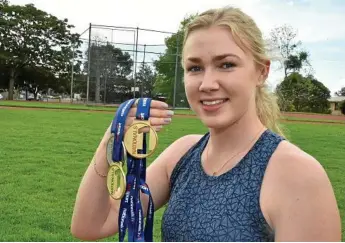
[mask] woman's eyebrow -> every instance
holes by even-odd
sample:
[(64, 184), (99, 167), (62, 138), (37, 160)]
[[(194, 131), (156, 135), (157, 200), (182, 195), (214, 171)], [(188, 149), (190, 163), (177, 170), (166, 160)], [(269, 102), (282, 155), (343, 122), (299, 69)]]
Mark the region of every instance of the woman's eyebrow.
[[(213, 61), (219, 61), (225, 59), (227, 57), (233, 57), (239, 60), (241, 60), (239, 59), (241, 58), (236, 55), (232, 53), (224, 53), (226, 54), (217, 55), (212, 58)], [(202, 62), (202, 59), (198, 57), (195, 57), (191, 56), (187, 58), (187, 60), (195, 63), (199, 63)]]

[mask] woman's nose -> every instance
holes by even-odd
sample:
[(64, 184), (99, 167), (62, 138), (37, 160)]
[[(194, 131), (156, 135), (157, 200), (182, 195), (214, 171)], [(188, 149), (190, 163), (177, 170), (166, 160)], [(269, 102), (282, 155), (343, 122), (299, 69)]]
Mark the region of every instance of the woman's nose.
[(219, 81), (217, 76), (215, 72), (211, 70), (206, 70), (208, 71), (205, 71), (201, 81), (201, 84), (199, 88), (199, 91), (206, 92), (208, 92), (219, 89)]

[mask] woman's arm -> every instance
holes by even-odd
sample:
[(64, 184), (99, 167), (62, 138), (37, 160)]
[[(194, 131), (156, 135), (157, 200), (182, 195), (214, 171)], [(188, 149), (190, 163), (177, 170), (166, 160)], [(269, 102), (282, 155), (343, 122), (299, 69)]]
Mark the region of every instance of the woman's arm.
[[(74, 236), (83, 240), (95, 240), (99, 238), (102, 227), (108, 216), (110, 210), (111, 200), (106, 185), (106, 178), (98, 174), (106, 175), (108, 170), (108, 164), (106, 158), (106, 145), (110, 135), (110, 126), (106, 132), (99, 145), (93, 158), (86, 171), (79, 187), (72, 218), (71, 231)], [(118, 227), (114, 224), (114, 228)]]
[[(90, 164), (87, 169), (80, 185), (76, 199), (71, 226), (71, 232), (77, 238), (88, 241), (92, 241), (112, 236), (118, 232), (118, 216), (120, 201), (113, 200), (109, 195), (106, 185), (106, 178), (99, 175), (100, 174), (106, 175), (108, 170), (108, 164), (106, 158), (106, 145), (110, 135), (110, 127), (109, 127), (98, 147), (95, 154), (94, 159)], [(201, 137), (190, 135), (178, 139), (160, 154), (154, 162), (147, 168), (146, 181), (149, 187), (153, 198), (155, 210), (158, 210), (161, 206), (165, 204), (168, 199), (169, 193), (169, 185), (170, 171), (187, 150)], [(148, 196), (141, 194), (144, 216), (146, 214), (148, 203)], [(160, 117), (166, 116), (170, 112), (158, 115), (158, 113), (152, 112), (153, 115)], [(150, 122), (156, 125), (164, 121), (154, 120)]]

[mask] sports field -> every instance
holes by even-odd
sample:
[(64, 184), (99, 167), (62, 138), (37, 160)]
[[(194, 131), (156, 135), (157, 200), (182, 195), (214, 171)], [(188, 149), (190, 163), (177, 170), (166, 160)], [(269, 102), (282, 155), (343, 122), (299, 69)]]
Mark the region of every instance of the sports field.
[[(0, 111), (0, 161), (1, 167), (0, 192), (0, 241), (78, 241), (71, 236), (69, 228), (76, 194), (81, 179), (105, 130), (111, 122), (114, 112), (109, 107), (105, 108), (108, 112), (93, 112), (91, 106), (82, 112), (77, 110), (49, 109), (11, 109), (2, 107)], [(308, 123), (297, 118), (284, 122), (290, 140), (315, 157), (320, 161), (326, 170), (335, 189), (339, 207), (341, 212), (343, 227), (345, 222), (345, 203), (344, 199), (345, 187), (345, 167), (344, 163), (345, 155), (345, 121), (331, 121), (327, 124), (308, 118)], [(159, 149), (149, 162), (174, 140), (186, 134), (193, 133), (203, 133), (207, 131), (199, 121), (191, 116), (175, 116), (171, 124), (159, 133)], [(155, 214), (155, 241), (160, 241), (160, 223), (163, 209)], [(117, 237), (111, 237), (105, 241), (117, 241)]]

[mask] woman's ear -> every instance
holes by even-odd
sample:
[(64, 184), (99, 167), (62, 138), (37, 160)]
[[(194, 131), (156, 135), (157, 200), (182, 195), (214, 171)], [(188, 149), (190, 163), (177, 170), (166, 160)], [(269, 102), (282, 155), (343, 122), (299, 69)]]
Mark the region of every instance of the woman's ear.
[(257, 86), (262, 86), (265, 82), (268, 77), (270, 70), (270, 68), (271, 62), (268, 60), (263, 63), (265, 64), (261, 66), (260, 71), (260, 75), (259, 77)]
[(271, 62), (268, 60), (266, 61), (265, 62), (262, 71), (262, 75), (264, 78), (264, 80), (266, 80), (268, 76), (269, 75)]

